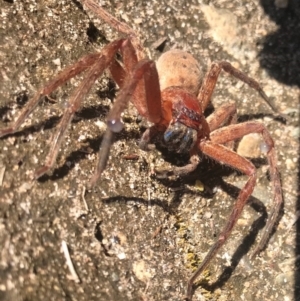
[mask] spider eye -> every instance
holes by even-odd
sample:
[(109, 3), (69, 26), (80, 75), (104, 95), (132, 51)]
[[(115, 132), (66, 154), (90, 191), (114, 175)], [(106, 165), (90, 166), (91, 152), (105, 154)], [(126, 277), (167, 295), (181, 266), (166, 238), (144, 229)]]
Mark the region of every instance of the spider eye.
[(123, 124), (120, 119), (116, 119), (114, 120), (108, 120), (107, 123), (108, 126), (111, 131), (117, 133), (115, 132), (120, 132), (123, 128)]

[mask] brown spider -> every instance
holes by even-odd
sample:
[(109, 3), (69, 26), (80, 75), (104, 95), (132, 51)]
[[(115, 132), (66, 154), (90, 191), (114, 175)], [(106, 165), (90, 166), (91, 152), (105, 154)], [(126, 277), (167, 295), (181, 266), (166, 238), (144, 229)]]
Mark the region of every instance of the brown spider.
[[(55, 162), (61, 143), (74, 114), (98, 77), (108, 68), (114, 81), (119, 85), (120, 91), (107, 118), (107, 129), (100, 148), (97, 166), (91, 182), (92, 186), (96, 183), (106, 166), (114, 132), (118, 132), (122, 130), (121, 114), (127, 106), (128, 102), (132, 102), (140, 114), (154, 124), (142, 136), (140, 146), (144, 149), (149, 149), (150, 143), (159, 133), (163, 133), (164, 139), (171, 150), (179, 152), (189, 152), (191, 157), (189, 165), (173, 168), (172, 173), (180, 176), (194, 170), (199, 163), (198, 154), (201, 153), (221, 163), (229, 166), (247, 175), (249, 179), (241, 190), (232, 211), (224, 228), (197, 270), (188, 281), (186, 300), (191, 300), (193, 291), (192, 287), (194, 283), (228, 238), (254, 188), (256, 180), (256, 170), (253, 164), (232, 150), (232, 142), (250, 133), (261, 133), (267, 147), (267, 157), (270, 168), (270, 175), (274, 192), (273, 207), (268, 219), (260, 241), (253, 254), (259, 253), (265, 246), (276, 222), (283, 202), (281, 185), (273, 139), (263, 124), (253, 121), (236, 124), (237, 120), (236, 107), (234, 103), (226, 103), (205, 119), (204, 112), (209, 103), (221, 69), (244, 82), (259, 92), (262, 98), (274, 109), (268, 98), (256, 81), (237, 69), (227, 62), (214, 62), (203, 79), (199, 64), (192, 55), (180, 50), (172, 50), (165, 53), (160, 57), (156, 64), (151, 60), (147, 59), (140, 41), (132, 29), (112, 16), (92, 0), (80, 1), (90, 10), (118, 31), (127, 35), (127, 38), (114, 41), (105, 46), (102, 51), (85, 56), (75, 63), (65, 69), (38, 91), (35, 95), (27, 104), (15, 122), (9, 127), (0, 130), (0, 137), (15, 133), (27, 117), (35, 108), (40, 100), (73, 77), (86, 70), (86, 77), (71, 96), (67, 107), (52, 139), (51, 147), (44, 166), (36, 170), (34, 177), (38, 178), (50, 170)], [(121, 53), (122, 63), (116, 59), (116, 52)]]

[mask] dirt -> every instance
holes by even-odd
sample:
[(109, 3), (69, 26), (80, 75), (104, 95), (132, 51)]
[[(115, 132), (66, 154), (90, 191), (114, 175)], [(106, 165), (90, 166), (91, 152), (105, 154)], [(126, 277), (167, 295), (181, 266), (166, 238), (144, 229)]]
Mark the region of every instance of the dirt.
[[(139, 149), (137, 145), (146, 124), (131, 106), (124, 114), (125, 128), (117, 137), (112, 149), (108, 166), (99, 184), (92, 190), (86, 189), (95, 167), (106, 115), (113, 101), (117, 88), (105, 74), (87, 96), (71, 124), (60, 151), (54, 168), (41, 179), (31, 182), (30, 173), (43, 164), (50, 146), (50, 140), (73, 88), (78, 85), (83, 76), (74, 79), (42, 101), (17, 133), (0, 139), (0, 201), (0, 240), (2, 245), (0, 267), (0, 300), (182, 300), (185, 294), (187, 281), (195, 268), (205, 256), (225, 222), (238, 192), (244, 185), (246, 177), (211, 161), (205, 162), (196, 175), (182, 179), (161, 180), (153, 175), (154, 167), (170, 164), (183, 165), (187, 158), (158, 149), (148, 153)], [(289, 117), (287, 123), (277, 117), (259, 97), (255, 91), (229, 76), (222, 74), (213, 97), (213, 107), (228, 101), (236, 101), (240, 121), (257, 120), (265, 124), (275, 141), (284, 197), (284, 208), (279, 222), (265, 250), (257, 258), (249, 259), (259, 239), (266, 212), (270, 212), (272, 205), (272, 191), (268, 176), (268, 167), (263, 155), (252, 159), (258, 170), (258, 181), (252, 201), (264, 203), (263, 213), (254, 210), (255, 206), (247, 206), (227, 243), (212, 262), (195, 289), (193, 300), (299, 300), (299, 276), (297, 260), (300, 253), (298, 228), (299, 204), (299, 120), (300, 52), (299, 29), (300, 7), (296, 0), (285, 3), (278, 1), (195, 1), (135, 1), (101, 1), (102, 5), (114, 15), (138, 31), (152, 58), (157, 59), (162, 52), (172, 48), (184, 49), (193, 54), (203, 65), (205, 71), (213, 60), (227, 60), (259, 81), (267, 94), (272, 97), (278, 110)], [(106, 44), (120, 36), (90, 12), (85, 10), (79, 1), (45, 1), (26, 0), (22, 1), (2, 1), (0, 25), (0, 128), (16, 119), (24, 105), (44, 83), (66, 66), (88, 53), (99, 50)], [(77, 276), (71, 275), (62, 248), (62, 241), (66, 242)]]

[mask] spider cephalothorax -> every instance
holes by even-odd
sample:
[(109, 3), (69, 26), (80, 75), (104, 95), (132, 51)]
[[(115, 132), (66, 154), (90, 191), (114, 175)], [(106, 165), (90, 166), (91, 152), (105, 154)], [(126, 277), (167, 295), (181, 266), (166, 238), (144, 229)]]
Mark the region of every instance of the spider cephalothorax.
[[(195, 144), (201, 135), (202, 124), (203, 120), (201, 107), (197, 99), (194, 95), (179, 87), (169, 87), (162, 91), (162, 98), (163, 106), (170, 108), (172, 115), (167, 128), (164, 133), (164, 139), (170, 149), (173, 149), (180, 153), (189, 152)], [(166, 119), (170, 119), (169, 115)]]

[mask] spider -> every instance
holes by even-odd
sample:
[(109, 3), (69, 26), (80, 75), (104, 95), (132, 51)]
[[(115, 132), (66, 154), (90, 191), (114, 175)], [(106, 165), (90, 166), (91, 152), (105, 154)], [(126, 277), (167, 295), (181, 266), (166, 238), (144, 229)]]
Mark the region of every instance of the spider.
[[(265, 101), (275, 110), (273, 105), (256, 80), (251, 78), (225, 61), (214, 62), (203, 78), (199, 62), (190, 54), (180, 50), (171, 50), (161, 55), (157, 62), (148, 59), (140, 41), (135, 32), (127, 25), (119, 21), (107, 12), (93, 0), (82, 0), (83, 5), (119, 32), (128, 36), (109, 43), (99, 52), (88, 54), (72, 65), (64, 69), (55, 77), (43, 86), (28, 102), (15, 122), (10, 126), (0, 130), (0, 137), (15, 133), (33, 110), (41, 99), (75, 76), (86, 71), (86, 75), (81, 83), (75, 90), (70, 98), (61, 120), (53, 137), (50, 149), (44, 165), (35, 171), (34, 178), (39, 178), (53, 167), (61, 144), (68, 127), (76, 111), (96, 80), (108, 68), (112, 78), (116, 82), (120, 89), (112, 108), (107, 117), (107, 129), (103, 137), (96, 169), (90, 183), (92, 187), (99, 179), (106, 166), (114, 134), (122, 130), (121, 114), (131, 101), (141, 115), (149, 120), (153, 125), (145, 131), (141, 138), (140, 145), (142, 149), (147, 150), (151, 149), (153, 140), (161, 133), (169, 149), (180, 153), (188, 152), (190, 156), (190, 163), (183, 167), (175, 167), (170, 172), (176, 175), (181, 176), (195, 170), (200, 161), (199, 153), (241, 172), (248, 176), (248, 180), (240, 192), (235, 203), (225, 226), (201, 264), (188, 281), (186, 296), (187, 301), (192, 299), (194, 283), (227, 240), (243, 209), (253, 191), (256, 181), (256, 170), (253, 164), (245, 158), (239, 155), (233, 150), (232, 143), (250, 133), (261, 133), (267, 148), (267, 157), (269, 165), (270, 177), (273, 187), (273, 206), (260, 241), (254, 251), (254, 256), (262, 251), (266, 244), (277, 220), (283, 202), (281, 185), (274, 143), (272, 138), (264, 125), (255, 121), (250, 121), (238, 124), (236, 107), (235, 103), (225, 103), (205, 119), (204, 112), (209, 104), (219, 75), (222, 70), (237, 78), (256, 90)], [(118, 52), (121, 59), (115, 58)]]

